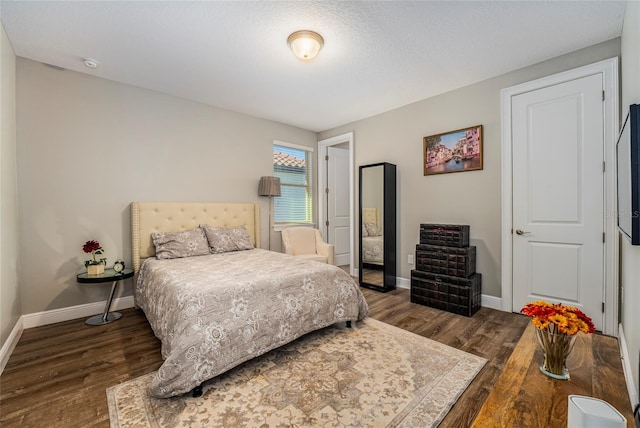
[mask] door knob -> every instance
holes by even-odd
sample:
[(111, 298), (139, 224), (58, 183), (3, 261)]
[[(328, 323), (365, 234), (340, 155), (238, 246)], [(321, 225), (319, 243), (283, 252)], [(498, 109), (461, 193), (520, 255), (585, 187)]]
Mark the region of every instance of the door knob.
[(524, 231), (521, 229), (516, 229), (516, 234), (521, 235), (528, 233), (530, 232)]

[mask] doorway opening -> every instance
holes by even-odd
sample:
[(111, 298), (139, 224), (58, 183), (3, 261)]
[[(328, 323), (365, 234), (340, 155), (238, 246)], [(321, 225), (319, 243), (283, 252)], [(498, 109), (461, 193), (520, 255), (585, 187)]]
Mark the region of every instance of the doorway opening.
[(318, 141), (318, 193), (317, 200), (319, 229), (325, 241), (335, 246), (336, 250), (336, 264), (344, 269), (353, 276), (355, 271), (354, 256), (355, 211), (354, 190), (354, 133), (350, 132)]

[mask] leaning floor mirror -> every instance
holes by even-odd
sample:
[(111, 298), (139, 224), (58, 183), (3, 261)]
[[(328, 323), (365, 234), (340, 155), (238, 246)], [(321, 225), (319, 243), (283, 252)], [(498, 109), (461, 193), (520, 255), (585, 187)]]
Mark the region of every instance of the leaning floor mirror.
[(359, 171), (360, 197), (359, 202), (359, 280), (360, 286), (385, 292), (396, 288), (396, 165), (387, 162), (360, 166)]

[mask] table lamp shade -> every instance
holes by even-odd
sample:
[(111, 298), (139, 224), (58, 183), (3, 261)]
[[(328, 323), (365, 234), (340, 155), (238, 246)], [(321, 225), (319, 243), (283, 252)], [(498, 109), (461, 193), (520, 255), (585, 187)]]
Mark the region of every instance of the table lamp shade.
[(281, 191), (280, 178), (271, 176), (264, 176), (260, 178), (258, 192), (258, 196), (267, 196), (271, 197), (276, 196), (281, 196)]

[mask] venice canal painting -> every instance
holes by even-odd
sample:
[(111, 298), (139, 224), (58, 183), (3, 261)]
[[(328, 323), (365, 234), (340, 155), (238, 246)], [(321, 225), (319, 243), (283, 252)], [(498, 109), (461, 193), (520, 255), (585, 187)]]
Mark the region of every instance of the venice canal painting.
[(426, 137), (425, 136), (423, 141), (424, 167), (424, 176), (428, 175), (453, 172), (459, 172), (475, 170), (479, 170), (483, 168), (482, 154), (482, 125), (472, 127)]

